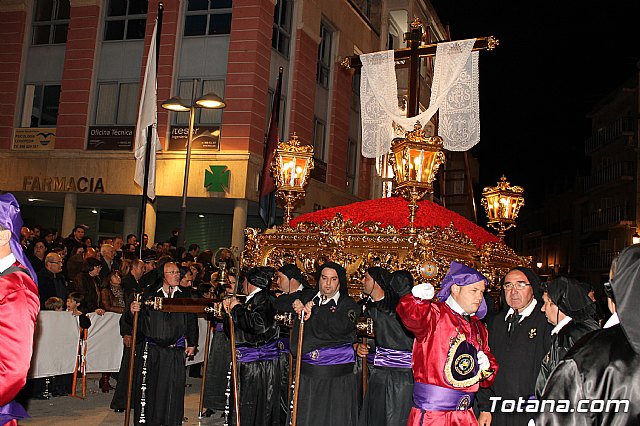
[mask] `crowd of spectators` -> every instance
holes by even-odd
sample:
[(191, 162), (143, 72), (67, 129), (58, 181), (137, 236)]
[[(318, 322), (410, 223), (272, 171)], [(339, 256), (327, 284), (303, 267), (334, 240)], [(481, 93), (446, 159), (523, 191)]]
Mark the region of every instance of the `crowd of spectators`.
[[(45, 229), (37, 225), (32, 228), (23, 227), (21, 231), (21, 244), (38, 277), (41, 310), (70, 310), (77, 316), (93, 313), (103, 315), (107, 312), (124, 313), (133, 299), (133, 293), (142, 291), (148, 286), (155, 285), (159, 277), (156, 273), (156, 268), (169, 261), (176, 262), (180, 271), (180, 287), (187, 287), (194, 296), (201, 296), (210, 291), (212, 274), (217, 270), (213, 260), (214, 254), (213, 250), (202, 250), (198, 244), (191, 244), (186, 247), (176, 247), (176, 238), (149, 245), (148, 236), (144, 234), (141, 247), (137, 237), (133, 235), (100, 238), (95, 242), (87, 233), (88, 227), (78, 224), (66, 238), (61, 237), (56, 230)], [(70, 391), (69, 386), (58, 386), (44, 390), (42, 383), (36, 383), (30, 393), (38, 397), (65, 395)], [(228, 249), (223, 249), (218, 260), (226, 262), (228, 267), (235, 267), (232, 254)], [(111, 388), (109, 374), (105, 373), (100, 381), (102, 392), (108, 392)], [(193, 375), (198, 375), (197, 367), (192, 370)]]

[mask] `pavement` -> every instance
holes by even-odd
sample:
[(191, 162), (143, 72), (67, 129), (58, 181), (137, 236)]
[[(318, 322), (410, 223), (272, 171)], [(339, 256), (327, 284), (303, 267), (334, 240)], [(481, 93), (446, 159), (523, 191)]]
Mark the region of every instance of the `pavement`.
[[(99, 383), (100, 374), (88, 374), (87, 379), (87, 390), (85, 399), (69, 396), (52, 398), (48, 400), (30, 399), (25, 407), (32, 418), (20, 421), (20, 425), (39, 425), (43, 426), (62, 425), (94, 425), (98, 426), (109, 425), (124, 425), (124, 413), (115, 413), (109, 406), (114, 392), (104, 393), (99, 389)], [(182, 425), (223, 426), (225, 420), (220, 417), (221, 412), (216, 412), (210, 417), (198, 418), (198, 409), (201, 385), (201, 379), (188, 378), (184, 402), (185, 406), (184, 414), (187, 418)], [(131, 415), (131, 424), (133, 424), (133, 409)], [(80, 384), (78, 384), (78, 392), (80, 392)], [(115, 385), (115, 381), (111, 380), (112, 385)]]

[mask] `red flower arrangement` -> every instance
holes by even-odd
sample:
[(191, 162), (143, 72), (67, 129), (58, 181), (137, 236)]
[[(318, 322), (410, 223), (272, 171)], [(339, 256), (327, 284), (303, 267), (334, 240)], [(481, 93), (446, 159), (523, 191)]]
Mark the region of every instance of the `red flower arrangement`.
[[(353, 224), (369, 221), (379, 222), (384, 226), (392, 225), (397, 229), (409, 226), (409, 214), (408, 201), (400, 197), (389, 197), (360, 202), (326, 209), (302, 215), (293, 219), (290, 224), (294, 228), (298, 223), (306, 222), (321, 223), (325, 220), (332, 220), (340, 212), (345, 220), (352, 220)], [(414, 225), (418, 228), (430, 228), (436, 226), (445, 228), (452, 224), (459, 231), (469, 237), (476, 246), (481, 247), (486, 243), (500, 241), (497, 237), (458, 214), (447, 209), (429, 200), (422, 200), (419, 204)]]

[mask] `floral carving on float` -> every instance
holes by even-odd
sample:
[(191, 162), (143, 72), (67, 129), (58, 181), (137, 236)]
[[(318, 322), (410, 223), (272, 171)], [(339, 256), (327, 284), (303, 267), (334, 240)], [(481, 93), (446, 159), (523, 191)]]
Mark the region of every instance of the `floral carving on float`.
[(428, 282), (437, 287), (449, 268), (450, 262), (454, 260), (476, 268), (489, 278), (492, 292), (497, 292), (496, 286), (500, 277), (514, 266), (530, 266), (531, 258), (519, 256), (496, 236), (458, 214), (428, 200), (419, 201), (414, 224), (417, 232), (408, 232), (409, 220), (407, 213), (409, 202), (399, 197), (389, 197), (325, 209), (296, 217), (287, 225), (275, 226), (263, 232), (254, 228), (246, 228), (247, 242), (242, 257), (242, 267), (266, 265), (278, 267), (286, 263), (295, 263), (313, 280), (312, 274), (318, 265), (328, 260), (336, 261), (345, 267), (349, 275), (349, 288), (352, 295), (359, 296), (362, 290), (360, 281), (366, 269), (372, 266), (381, 266), (390, 270), (407, 269), (413, 274), (416, 283)]

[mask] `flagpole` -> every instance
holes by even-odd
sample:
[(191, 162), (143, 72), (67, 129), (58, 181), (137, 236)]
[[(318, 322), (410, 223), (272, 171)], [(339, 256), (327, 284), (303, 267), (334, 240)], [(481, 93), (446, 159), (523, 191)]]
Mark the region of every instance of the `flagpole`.
[[(150, 169), (149, 165), (151, 152), (151, 149), (156, 149), (153, 146), (153, 126), (149, 125), (147, 128), (147, 132), (144, 167), (144, 176), (139, 223), (139, 239), (139, 258), (142, 259), (142, 255), (144, 248), (144, 239), (146, 215), (148, 185)], [(156, 42), (155, 50), (156, 58), (156, 80), (160, 55), (160, 45), (164, 6), (164, 5), (161, 1), (158, 5), (157, 21)]]
[(259, 214), (267, 229), (275, 223), (275, 197), (273, 185), (271, 183), (271, 189), (267, 192), (267, 188), (269, 187), (268, 180), (273, 178), (270, 175), (271, 161), (273, 157), (273, 152), (277, 147), (279, 139), (279, 119), (281, 92), (283, 71), (283, 67), (280, 67), (276, 89), (274, 96), (269, 124), (268, 132), (266, 137), (263, 158), (263, 169), (261, 175), (259, 201)]

